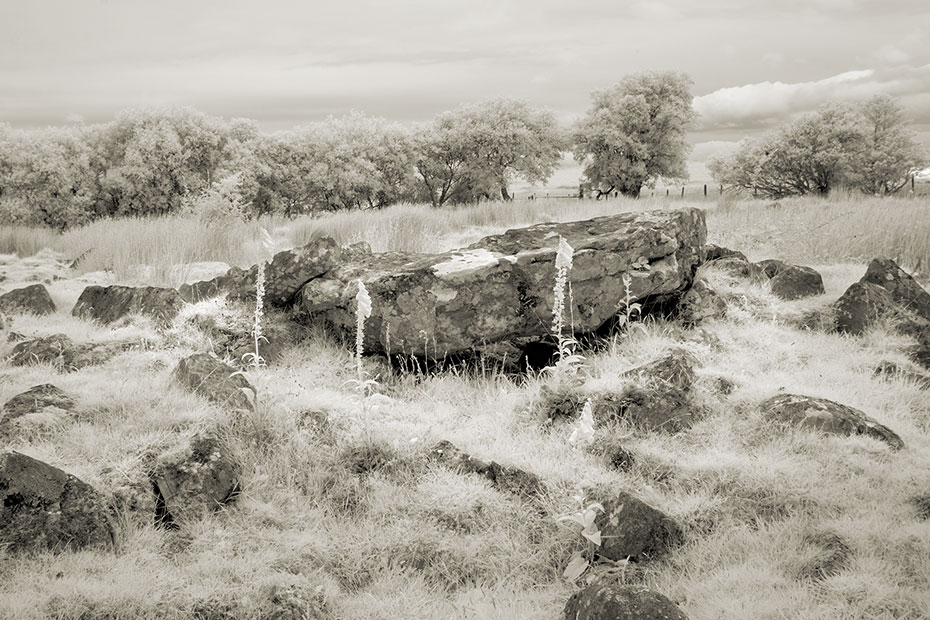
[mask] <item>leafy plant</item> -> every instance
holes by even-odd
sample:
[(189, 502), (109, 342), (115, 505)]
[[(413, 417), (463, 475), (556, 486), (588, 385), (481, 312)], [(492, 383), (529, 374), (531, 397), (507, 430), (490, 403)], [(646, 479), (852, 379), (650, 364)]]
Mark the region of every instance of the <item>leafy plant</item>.
[(579, 493), (572, 498), (578, 502), (579, 509), (575, 512), (562, 515), (555, 517), (558, 522), (567, 521), (577, 524), (581, 528), (579, 533), (587, 540), (586, 550), (573, 553), (563, 573), (564, 577), (568, 580), (574, 582), (593, 564), (596, 547), (601, 546), (601, 533), (595, 522), (598, 512), (605, 512), (601, 503), (591, 502), (585, 505), (583, 494)]
[[(623, 328), (630, 325), (633, 321), (634, 315), (638, 317), (642, 317), (642, 304), (633, 301), (631, 290), (632, 282), (632, 278), (628, 273), (624, 273), (622, 279), (624, 286), (624, 300), (620, 302), (620, 308), (624, 312), (618, 318), (618, 328)], [(639, 259), (641, 261), (633, 264), (634, 269), (641, 268), (642, 262), (646, 259)], [(648, 262), (644, 268), (648, 270)]]
[(590, 399), (587, 399), (578, 420), (574, 423), (572, 432), (569, 438), (569, 443), (574, 448), (590, 445), (593, 440), (594, 434), (594, 423), (593, 410)]

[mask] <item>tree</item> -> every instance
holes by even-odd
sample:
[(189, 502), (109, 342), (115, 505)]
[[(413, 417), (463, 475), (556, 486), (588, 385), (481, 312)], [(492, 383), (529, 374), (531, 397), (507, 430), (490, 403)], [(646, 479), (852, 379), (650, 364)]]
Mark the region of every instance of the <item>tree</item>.
[(686, 132), (696, 116), (692, 108), (691, 80), (687, 75), (673, 72), (647, 72), (628, 76), (615, 86), (592, 94), (593, 104), (586, 115), (575, 127), (572, 138), (575, 159), (583, 165), (587, 185), (602, 195), (616, 190), (627, 196), (638, 197), (644, 185), (652, 185), (660, 177), (685, 179), (687, 174), (685, 157), (690, 148), (685, 141)]
[(904, 129), (903, 111), (889, 97), (877, 97), (858, 105), (842, 104), (826, 104), (818, 112), (806, 115), (775, 132), (757, 140), (744, 141), (732, 156), (711, 161), (709, 167), (716, 181), (730, 187), (748, 189), (772, 198), (780, 198), (792, 195), (823, 194), (840, 185), (858, 188), (867, 193), (889, 193), (901, 188), (907, 181), (909, 174), (918, 169), (922, 161), (920, 150)]
[(416, 132), (416, 170), (434, 206), (439, 206), (448, 201), (465, 202), (496, 195), (505, 200), (511, 199), (509, 184), (518, 177), (530, 182), (544, 182), (553, 174), (560, 160), (564, 142), (554, 115), (550, 112), (533, 108), (524, 102), (510, 99), (496, 99), (463, 106), (438, 115), (430, 125)]
[(906, 128), (906, 121), (903, 109), (894, 99), (886, 95), (879, 95), (865, 101), (858, 108), (864, 124), (863, 148), (861, 158), (853, 172), (854, 183), (865, 193), (886, 195), (897, 191), (906, 185), (911, 175), (920, 170), (927, 162), (926, 156)]

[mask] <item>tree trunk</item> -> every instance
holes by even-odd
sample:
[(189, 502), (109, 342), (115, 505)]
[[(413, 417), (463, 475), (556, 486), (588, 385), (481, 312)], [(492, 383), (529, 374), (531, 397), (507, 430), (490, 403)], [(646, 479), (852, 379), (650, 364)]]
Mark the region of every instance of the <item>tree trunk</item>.
[(506, 185), (502, 183), (500, 188), (501, 196), (502, 200), (507, 201), (512, 200), (512, 196), (509, 193), (508, 189)]

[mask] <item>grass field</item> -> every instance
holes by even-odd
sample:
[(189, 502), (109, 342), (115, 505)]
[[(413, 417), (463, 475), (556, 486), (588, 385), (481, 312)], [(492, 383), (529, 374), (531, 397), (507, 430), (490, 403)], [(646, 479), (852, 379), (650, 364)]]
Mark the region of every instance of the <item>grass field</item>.
[[(46, 281), (59, 310), (50, 317), (13, 316), (7, 329), (27, 336), (63, 332), (79, 342), (132, 339), (148, 343), (100, 365), (64, 375), (49, 366), (0, 367), (0, 403), (35, 384), (52, 381), (79, 401), (72, 417), (37, 420), (10, 446), (62, 468), (117, 498), (119, 551), (16, 555), (0, 551), (0, 618), (137, 618), (556, 619), (575, 587), (560, 576), (570, 555), (584, 542), (575, 530), (554, 518), (571, 510), (577, 489), (601, 484), (629, 491), (680, 521), (687, 542), (665, 559), (615, 570), (616, 580), (647, 585), (678, 602), (691, 620), (801, 619), (913, 619), (930, 617), (930, 521), (921, 516), (921, 497), (930, 504), (930, 403), (927, 392), (908, 380), (873, 376), (872, 370), (884, 360), (911, 367), (903, 351), (909, 341), (880, 327), (856, 339), (800, 328), (800, 317), (827, 306), (862, 275), (868, 259), (885, 254), (913, 272), (930, 266), (930, 202), (904, 199), (872, 200), (838, 196), (824, 200), (686, 202), (660, 199), (625, 201), (534, 200), (439, 211), (418, 205), (308, 219), (212, 224), (176, 219), (98, 223), (60, 235), (25, 229), (0, 229), (4, 291), (35, 280)], [(672, 208), (689, 204), (706, 207), (710, 241), (744, 251), (754, 260), (776, 257), (815, 267), (823, 273), (826, 295), (802, 301), (781, 302), (763, 285), (739, 281), (709, 267), (700, 274), (730, 299), (728, 317), (695, 330), (652, 319), (616, 337), (600, 353), (586, 352), (582, 374), (594, 388), (617, 388), (620, 372), (681, 346), (697, 357), (701, 421), (681, 434), (646, 433), (595, 422), (597, 441), (622, 443), (636, 458), (630, 471), (617, 471), (594, 452), (571, 449), (568, 425), (546, 426), (531, 404), (552, 378), (464, 370), (424, 376), (389, 370), (374, 358), (365, 362), (383, 397), (366, 406), (351, 386), (355, 368), (349, 348), (324, 332), (310, 328), (276, 363), (250, 374), (259, 391), (256, 412), (236, 416), (180, 389), (170, 376), (179, 358), (210, 345), (190, 319), (197, 314), (221, 320), (248, 315), (249, 309), (209, 301), (191, 307), (166, 331), (137, 318), (111, 329), (74, 319), (69, 312), (85, 283), (93, 281), (174, 285), (229, 264), (248, 265), (261, 256), (260, 226), (289, 248), (325, 234), (345, 243), (368, 241), (375, 250), (438, 252), (470, 243), (485, 235), (538, 221), (581, 219), (626, 210)], [(147, 468), (152, 458), (204, 428), (220, 428), (223, 442), (242, 464), (242, 494), (236, 502), (174, 531), (154, 527), (149, 513), (128, 508), (148, 502)], [(762, 419), (758, 403), (779, 391), (829, 398), (863, 410), (902, 435), (908, 447), (895, 454), (871, 439), (779, 430)], [(540, 509), (494, 488), (482, 479), (445, 470), (426, 461), (426, 447), (444, 438), (477, 455), (539, 474), (547, 488)], [(715, 387), (722, 378), (736, 386), (728, 397)], [(62, 265), (80, 257), (72, 271)]]

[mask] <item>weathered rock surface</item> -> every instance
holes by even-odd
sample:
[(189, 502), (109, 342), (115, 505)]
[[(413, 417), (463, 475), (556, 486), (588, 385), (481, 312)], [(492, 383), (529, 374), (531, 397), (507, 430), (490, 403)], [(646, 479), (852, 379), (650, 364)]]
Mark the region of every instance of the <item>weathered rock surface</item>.
[(250, 410), (254, 407), (248, 393), (255, 394), (255, 389), (237, 369), (206, 353), (197, 353), (181, 360), (173, 373), (178, 384), (218, 404), (235, 409)]
[(567, 602), (563, 616), (565, 620), (688, 620), (686, 615), (667, 597), (643, 586), (610, 584), (601, 582), (591, 585), (573, 594)]
[(80, 548), (95, 547), (112, 547), (113, 533), (105, 500), (92, 487), (71, 475), (46, 463), (17, 452), (0, 453), (0, 544), (7, 544), (11, 550)]
[(620, 561), (628, 558), (635, 561), (643, 561), (659, 557), (683, 541), (682, 531), (676, 522), (664, 513), (648, 505), (626, 492), (621, 492), (614, 497), (600, 501), (605, 511), (597, 515), (595, 522), (601, 533), (602, 544), (597, 550), (597, 554), (614, 561)]
[(761, 274), (761, 270), (754, 264), (743, 258), (735, 256), (730, 256), (714, 261), (713, 266), (716, 270), (722, 271), (735, 278), (758, 278)]
[(792, 266), (780, 259), (764, 259), (754, 264), (760, 269), (762, 275), (769, 279), (776, 277), (780, 272)]
[[(301, 247), (277, 253), (265, 268), (265, 303), (269, 306), (285, 306), (293, 302), (304, 284), (330, 271), (338, 265), (343, 258), (344, 250), (331, 238), (323, 237)], [(234, 267), (225, 274), (212, 280), (182, 285), (178, 290), (182, 298), (190, 302), (194, 302), (224, 294), (231, 299), (255, 299), (257, 265), (246, 270)]]
[(42, 363), (49, 363), (64, 372), (70, 372), (84, 367), (103, 363), (118, 353), (130, 347), (131, 343), (75, 344), (66, 334), (55, 334), (39, 338), (20, 342), (12, 349), (10, 361), (13, 365), (18, 366)]
[(432, 459), (450, 468), (464, 472), (477, 474), (486, 478), (499, 490), (530, 499), (536, 498), (544, 491), (544, 486), (539, 477), (531, 473), (515, 467), (502, 465), (494, 461), (485, 461), (472, 456), (464, 452), (450, 442), (443, 440), (434, 445), (430, 450), (430, 455)]
[(143, 315), (163, 324), (170, 323), (177, 315), (183, 305), (183, 301), (175, 289), (153, 287), (101, 286), (94, 285), (85, 287), (72, 310), (72, 315), (79, 318), (96, 320), (106, 324), (114, 322), (130, 314)]
[(825, 291), (821, 274), (812, 268), (794, 265), (789, 265), (775, 273), (770, 282), (772, 293), (781, 299), (792, 300), (824, 294)]
[(0, 296), (0, 311), (9, 314), (15, 314), (30, 313), (40, 315), (52, 314), (56, 311), (56, 307), (47, 290), (42, 284), (35, 284), (25, 287), (12, 290)]
[(55, 410), (67, 412), (73, 408), (75, 400), (53, 384), (43, 384), (32, 387), (28, 390), (13, 397), (5, 403), (0, 411), (0, 439), (9, 431), (17, 419), (30, 414), (51, 410)]
[(782, 394), (764, 401), (760, 406), (764, 414), (775, 421), (837, 435), (865, 435), (886, 443), (893, 449), (900, 449), (904, 447), (904, 442), (899, 436), (886, 426), (882, 425), (859, 410), (830, 400), (790, 394)]
[[(210, 315), (196, 315), (189, 320), (208, 337), (212, 350), (217, 356), (231, 360), (233, 364), (242, 367), (251, 365), (255, 347), (254, 337), (252, 331), (252, 316), (247, 316), (248, 320), (240, 322), (223, 322)], [(259, 345), (259, 354), (265, 363), (270, 364), (279, 359), (286, 347), (295, 341), (295, 332), (300, 328), (296, 324), (285, 319), (282, 312), (270, 309), (265, 312), (262, 324), (262, 339)]]
[(737, 258), (747, 262), (749, 261), (744, 253), (714, 244), (705, 244), (703, 252), (703, 262), (713, 261), (725, 258)]
[(630, 275), (632, 301), (675, 298), (690, 286), (695, 268), (700, 261), (706, 231), (703, 212), (694, 208), (665, 212), (627, 213), (578, 222), (541, 224), (488, 237), (467, 248), (437, 255), (383, 254), (365, 256), (360, 253), (351, 261), (345, 261), (321, 278), (313, 279), (302, 290), (302, 308), (315, 319), (323, 320), (352, 336), (356, 325), (355, 311), (356, 279), (362, 279), (372, 299), (372, 315), (365, 324), (365, 350), (440, 358), (474, 350), (481, 345), (523, 338), (550, 339), (556, 250), (560, 234), (575, 249), (573, 266), (569, 274), (573, 305), (571, 312), (575, 333), (591, 333), (609, 322), (617, 313), (617, 304), (625, 295), (623, 276)]
[(677, 318), (689, 326), (697, 325), (705, 320), (725, 317), (727, 310), (727, 305), (724, 298), (702, 280), (696, 280), (690, 289), (684, 294), (679, 302), (676, 310)]
[(872, 260), (860, 282), (875, 284), (885, 289), (890, 295), (894, 302), (904, 309), (930, 322), (930, 294), (925, 290), (908, 274), (901, 269), (893, 260), (885, 258), (877, 258)]
[(177, 451), (161, 456), (156, 463), (152, 477), (156, 493), (156, 519), (161, 522), (177, 523), (195, 519), (231, 500), (237, 492), (239, 469), (238, 465), (215, 437), (199, 434), (191, 440), (190, 444)]

